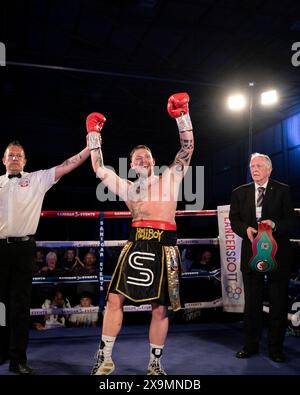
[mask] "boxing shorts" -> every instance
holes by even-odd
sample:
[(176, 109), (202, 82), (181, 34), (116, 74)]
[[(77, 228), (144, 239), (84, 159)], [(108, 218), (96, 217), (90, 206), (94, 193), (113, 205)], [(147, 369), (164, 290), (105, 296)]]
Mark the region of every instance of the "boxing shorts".
[(147, 302), (167, 306), (171, 305), (174, 312), (181, 308), (179, 292), (180, 266), (180, 255), (178, 247), (176, 245), (177, 240), (176, 225), (172, 223), (161, 221), (133, 221), (130, 236), (122, 250), (112, 277), (108, 292), (118, 293), (124, 296), (132, 302), (139, 304)]

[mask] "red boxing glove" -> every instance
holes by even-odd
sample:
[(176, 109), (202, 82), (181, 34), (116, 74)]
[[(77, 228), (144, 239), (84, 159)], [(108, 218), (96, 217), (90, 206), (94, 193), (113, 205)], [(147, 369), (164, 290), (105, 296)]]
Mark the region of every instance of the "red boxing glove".
[(88, 133), (95, 132), (100, 133), (106, 121), (106, 118), (100, 113), (94, 112), (90, 114), (89, 114), (86, 120), (86, 125), (87, 131)]
[(178, 93), (174, 94), (168, 99), (167, 110), (170, 116), (174, 118), (178, 118), (184, 114), (188, 114), (189, 112), (188, 107), (189, 99), (189, 95), (186, 93)]

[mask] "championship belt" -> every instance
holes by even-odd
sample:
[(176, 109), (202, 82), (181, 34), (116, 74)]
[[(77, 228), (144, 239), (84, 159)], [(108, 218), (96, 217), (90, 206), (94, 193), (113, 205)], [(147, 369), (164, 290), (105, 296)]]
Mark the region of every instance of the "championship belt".
[(275, 259), (275, 255), (277, 251), (277, 243), (273, 237), (271, 228), (268, 224), (260, 223), (258, 225), (258, 233), (253, 241), (252, 245), (252, 249), (253, 255), (249, 262), (250, 268), (254, 271), (265, 273), (267, 272), (271, 272), (277, 269), (277, 263)]

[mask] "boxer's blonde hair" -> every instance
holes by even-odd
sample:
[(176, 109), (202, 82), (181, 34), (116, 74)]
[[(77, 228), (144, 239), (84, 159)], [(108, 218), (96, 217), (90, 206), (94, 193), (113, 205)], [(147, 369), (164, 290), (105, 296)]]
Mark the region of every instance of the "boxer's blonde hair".
[(135, 152), (136, 151), (139, 149), (144, 149), (150, 152), (152, 156), (152, 153), (149, 147), (148, 147), (144, 145), (138, 145), (134, 147), (130, 153), (130, 160), (132, 160), (133, 155)]

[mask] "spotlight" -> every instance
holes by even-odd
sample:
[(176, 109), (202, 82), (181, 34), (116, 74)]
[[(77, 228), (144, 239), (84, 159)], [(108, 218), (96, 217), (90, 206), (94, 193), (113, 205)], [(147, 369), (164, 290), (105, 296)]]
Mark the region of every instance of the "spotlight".
[(278, 102), (278, 95), (276, 90), (271, 90), (269, 91), (263, 92), (261, 95), (261, 104), (264, 105), (271, 105)]
[(228, 97), (227, 105), (228, 103), (228, 108), (233, 111), (239, 111), (245, 108), (246, 104), (246, 97), (241, 94), (238, 94), (234, 95)]

